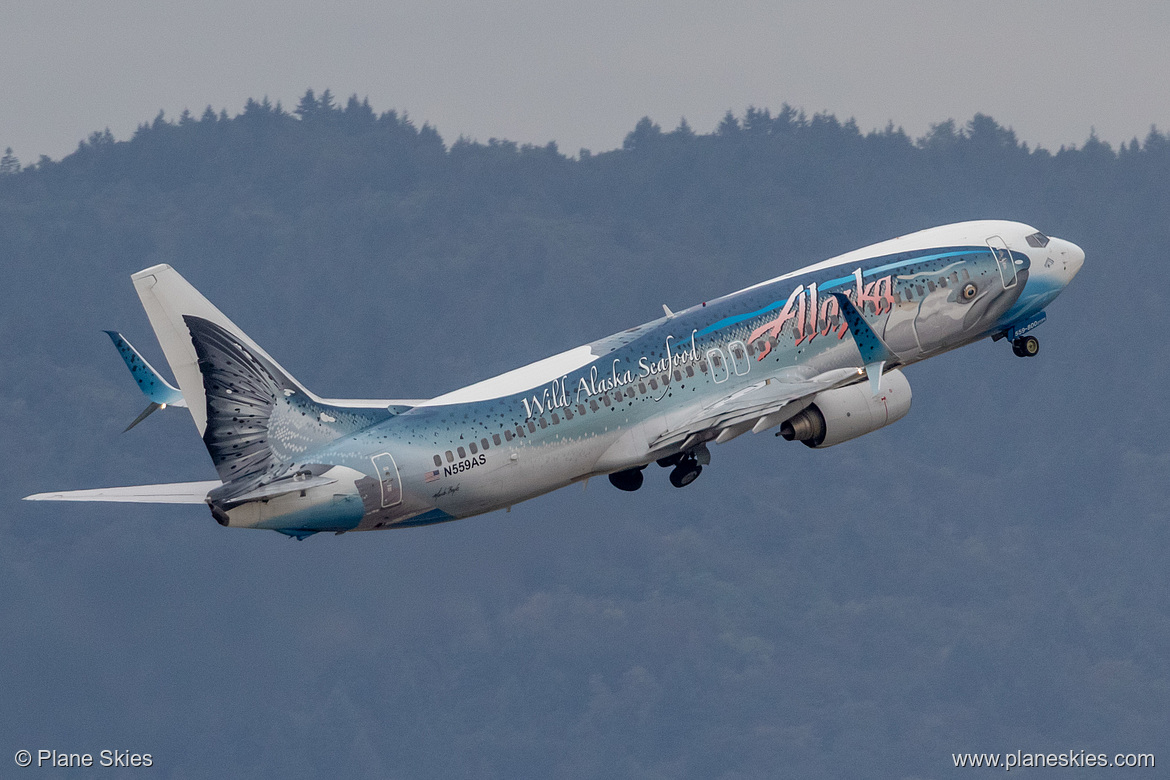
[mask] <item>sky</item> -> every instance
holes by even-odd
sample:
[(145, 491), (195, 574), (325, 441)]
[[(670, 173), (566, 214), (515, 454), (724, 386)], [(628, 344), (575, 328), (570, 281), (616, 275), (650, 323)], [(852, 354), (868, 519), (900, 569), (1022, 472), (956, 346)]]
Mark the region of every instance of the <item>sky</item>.
[(74, 150), (81, 139), (106, 127), (120, 140), (162, 110), (173, 119), (185, 108), (199, 114), (207, 105), (236, 114), (248, 98), (268, 97), (291, 109), (306, 89), (368, 97), (376, 111), (395, 109), (436, 127), (446, 140), (503, 138), (540, 145), (554, 139), (566, 153), (615, 149), (643, 115), (670, 129), (684, 116), (697, 131), (709, 132), (729, 108), (740, 114), (748, 105), (777, 109), (784, 102), (807, 111), (854, 118), (864, 131), (892, 122), (918, 138), (935, 122), (988, 113), (1029, 143), (1052, 149), (1085, 141), (1091, 131), (1112, 144), (1144, 136), (1152, 124), (1170, 129), (1170, 93), (1155, 75), (1167, 72), (1164, 41), (1170, 38), (1170, 4), (1146, 0), (1109, 4), (1081, 0), (994, 2), (766, 2), (738, 0), (727, 2), (603, 0), (592, 2), (489, 0), (340, 0), (327, 4), (299, 0), (174, 2), (135, 0), (11, 0), (0, 5), (0, 146), (9, 147), (27, 164), (43, 154), (58, 159)]

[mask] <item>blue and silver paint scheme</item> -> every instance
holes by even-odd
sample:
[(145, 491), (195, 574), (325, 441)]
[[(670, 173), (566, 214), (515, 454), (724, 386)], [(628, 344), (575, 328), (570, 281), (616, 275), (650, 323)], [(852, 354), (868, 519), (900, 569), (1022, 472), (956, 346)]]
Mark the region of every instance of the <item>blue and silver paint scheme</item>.
[(106, 330), (105, 332), (111, 339), (141, 391), (148, 401), (148, 406), (123, 432), (127, 432), (157, 410), (169, 407), (186, 407), (187, 405), (179, 389), (167, 382), (120, 332)]
[(221, 525), (273, 529), (300, 539), (313, 533), (409, 527), (464, 518), (506, 507), (590, 477), (605, 475), (625, 490), (641, 484), (640, 470), (655, 462), (675, 466), (674, 484), (686, 484), (710, 458), (709, 445), (780, 426), (781, 434), (815, 447), (830, 446), (887, 425), (908, 413), (911, 393), (901, 368), (940, 353), (1033, 323), (1078, 272), (1085, 255), (1077, 246), (1017, 222), (979, 221), (936, 227), (859, 249), (690, 308), (435, 398), (407, 402), (322, 400), (303, 387), (167, 265), (135, 273), (134, 282), (222, 481), (204, 497)]

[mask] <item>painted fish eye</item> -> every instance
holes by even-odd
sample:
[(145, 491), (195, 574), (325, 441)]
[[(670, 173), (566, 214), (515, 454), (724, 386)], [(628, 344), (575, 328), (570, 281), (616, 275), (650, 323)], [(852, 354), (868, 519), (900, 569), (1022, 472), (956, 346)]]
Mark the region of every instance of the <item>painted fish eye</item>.
[(960, 292), (960, 297), (962, 301), (969, 302), (976, 297), (978, 290), (975, 284), (969, 282), (963, 286)]

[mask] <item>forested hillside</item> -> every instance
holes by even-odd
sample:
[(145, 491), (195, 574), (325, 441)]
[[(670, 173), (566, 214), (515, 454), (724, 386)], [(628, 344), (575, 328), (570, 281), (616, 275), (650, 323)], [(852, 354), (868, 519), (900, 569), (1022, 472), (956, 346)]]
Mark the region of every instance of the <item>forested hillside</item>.
[[(160, 115), (123, 142), (97, 131), (62, 161), (0, 160), (0, 420), (4, 433), (0, 536), (0, 685), (9, 701), (0, 718), (7, 749), (140, 750), (167, 776), (614, 777), (936, 777), (953, 773), (952, 752), (1157, 752), (1170, 719), (1170, 588), (1167, 584), (1170, 413), (1165, 402), (1170, 346), (1158, 335), (1170, 240), (1170, 137), (1155, 130), (1116, 149), (1092, 136), (1076, 149), (1035, 150), (988, 116), (941, 121), (922, 139), (782, 107), (727, 115), (709, 135), (644, 119), (610, 152), (446, 138), (400, 113), (308, 92), (293, 111), (251, 100), (241, 114)], [(633, 325), (862, 245), (947, 221), (1014, 218), (1083, 246), (1086, 266), (1049, 313), (1036, 360), (1018, 360), (1004, 343), (981, 343), (909, 369), (915, 408), (904, 421), (856, 441), (818, 452), (763, 434), (713, 447), (713, 462), (694, 485), (677, 491), (657, 472), (636, 495), (594, 481), (485, 517), (430, 528), (289, 541), (276, 534), (220, 528), (203, 508), (20, 504), (20, 496), (48, 489), (207, 479), (215, 474), (188, 416), (171, 409), (122, 434), (144, 403), (101, 329), (120, 329), (158, 366), (165, 365), (127, 276), (146, 265), (169, 262), (313, 391), (330, 396), (429, 397)]]

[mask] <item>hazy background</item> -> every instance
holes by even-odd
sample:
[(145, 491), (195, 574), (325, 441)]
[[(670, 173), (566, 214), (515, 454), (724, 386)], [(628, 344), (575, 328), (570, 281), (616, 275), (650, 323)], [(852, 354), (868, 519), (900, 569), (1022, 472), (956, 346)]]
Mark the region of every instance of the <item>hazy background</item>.
[[(880, 18), (861, 5), (810, 12), (745, 5), (688, 12), (675, 5), (553, 10), (547, 5), (376, 9), (195, 13), (175, 5), (6, 4), (0, 147), (12, 145), (25, 169), (0, 175), (0, 604), (0, 763), (21, 749), (150, 751), (156, 767), (135, 777), (945, 777), (954, 752), (1160, 752), (1170, 717), (1170, 588), (1166, 580), (1170, 348), (1157, 323), (1170, 282), (1170, 138), (1148, 127), (1170, 125), (1156, 41), (1165, 13), (1078, 11), (1074, 4), (981, 6), (948, 15), (893, 3)], [(213, 470), (188, 415), (175, 409), (122, 434), (144, 403), (102, 328), (122, 329), (156, 366), (165, 365), (127, 277), (153, 263), (170, 262), (306, 385), (324, 396), (420, 397), (437, 394), (658, 316), (852, 248), (935, 224), (974, 218), (1016, 218), (1084, 246), (1087, 263), (1039, 331), (1040, 357), (1020, 361), (1004, 343), (981, 343), (908, 370), (915, 404), (906, 420), (854, 442), (817, 452), (761, 434), (720, 445), (700, 480), (680, 492), (656, 468), (634, 495), (597, 480), (484, 517), (429, 528), (292, 541), (274, 533), (222, 529), (203, 508), (20, 503), (41, 490), (211, 478)], [(292, 116), (248, 99), (305, 107), (308, 87), (332, 89), (332, 106)], [(1115, 776), (1082, 768), (1044, 776)], [(1008, 57), (988, 59), (1001, 30)], [(868, 131), (891, 119), (910, 133)]]
[(940, 119), (988, 112), (1028, 141), (1052, 148), (1085, 140), (1091, 128), (1113, 144), (1145, 135), (1151, 123), (1170, 127), (1170, 93), (1165, 88), (1165, 42), (1170, 36), (1170, 5), (1153, 0), (1108, 4), (1088, 0), (893, 2), (697, 2), (693, 0), (568, 2), (564, 0), (463, 2), (442, 0), (240, 3), (217, 0), (195, 3), (142, 0), (16, 0), (0, 5), (0, 149), (9, 145), (24, 162), (67, 154), (88, 133), (108, 127), (119, 140), (163, 108), (172, 117), (209, 106), (237, 113), (246, 98), (266, 96), (291, 108), (307, 86), (362, 96), (442, 128), (445, 137), (500, 138), (541, 144), (555, 139), (564, 151), (613, 149), (643, 114), (672, 126), (684, 115), (697, 130), (710, 131), (726, 109), (789, 104), (857, 120), (864, 131), (892, 121), (917, 137)]

